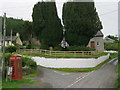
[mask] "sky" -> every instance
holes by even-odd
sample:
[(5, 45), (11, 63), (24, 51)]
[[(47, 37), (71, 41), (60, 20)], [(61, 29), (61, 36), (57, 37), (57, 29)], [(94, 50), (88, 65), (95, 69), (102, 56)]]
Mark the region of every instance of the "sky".
[[(110, 35), (114, 35), (114, 36), (118, 35), (118, 0), (94, 0), (95, 2), (95, 6), (97, 10), (99, 16), (103, 26), (102, 33), (103, 31), (104, 36)], [(7, 16), (8, 17), (12, 17), (20, 19), (32, 21), (32, 10), (35, 4), (39, 1), (41, 0), (0, 0), (0, 16), (3, 16), (3, 13), (6, 12)], [(67, 0), (56, 0), (56, 5), (59, 18), (62, 19), (62, 9), (63, 3)]]

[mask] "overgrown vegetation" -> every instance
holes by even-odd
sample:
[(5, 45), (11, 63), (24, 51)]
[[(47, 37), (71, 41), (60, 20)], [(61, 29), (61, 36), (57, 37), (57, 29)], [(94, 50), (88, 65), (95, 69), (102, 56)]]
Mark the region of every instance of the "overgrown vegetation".
[(113, 42), (115, 43), (105, 43), (105, 49), (108, 50), (113, 50), (118, 51), (118, 42)]
[(15, 46), (8, 46), (6, 47), (5, 48), (5, 52), (8, 53), (12, 53), (17, 51), (15, 50), (19, 49)]

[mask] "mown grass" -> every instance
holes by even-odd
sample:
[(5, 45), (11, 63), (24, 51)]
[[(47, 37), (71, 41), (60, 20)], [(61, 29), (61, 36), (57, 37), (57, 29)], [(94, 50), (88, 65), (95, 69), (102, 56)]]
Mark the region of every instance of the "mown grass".
[(64, 53), (59, 56), (60, 55), (56, 56), (53, 56), (40, 54), (30, 53), (18, 53), (22, 55), (32, 56), (36, 56), (50, 58), (97, 58), (101, 56), (107, 55), (109, 53), (103, 52), (101, 53), (99, 53), (95, 55), (85, 55), (75, 54), (77, 55), (72, 54), (68, 54), (64, 55)]
[[(106, 63), (112, 59), (116, 57), (117, 57), (118, 54), (116, 53), (112, 53), (110, 56), (110, 58), (96, 66), (97, 67), (89, 68), (47, 68), (50, 69), (59, 71), (68, 72), (88, 72), (99, 69), (101, 67)], [(42, 67), (44, 66), (39, 66)], [(44, 68), (46, 68), (45, 66)]]
[(117, 71), (116, 71), (118, 74), (118, 76), (115, 82), (115, 88), (117, 88), (117, 90), (120, 90), (120, 62), (119, 62), (117, 67)]
[(35, 73), (33, 74), (23, 76), (23, 79), (21, 80), (14, 80), (10, 81), (9, 79), (6, 83), (6, 80), (3, 80), (2, 85), (2, 87), (3, 89), (8, 88), (22, 88), (24, 87), (20, 86), (20, 84), (24, 84), (29, 85), (38, 84), (39, 82), (31, 80), (32, 79), (26, 79), (32, 77), (36, 77), (37, 75), (37, 73)]
[(0, 90), (2, 89), (2, 79), (0, 77)]

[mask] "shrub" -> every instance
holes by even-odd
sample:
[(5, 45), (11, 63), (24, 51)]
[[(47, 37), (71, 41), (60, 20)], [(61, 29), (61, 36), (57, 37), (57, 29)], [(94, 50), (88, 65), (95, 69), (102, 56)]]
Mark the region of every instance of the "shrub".
[(55, 47), (53, 50), (56, 51), (62, 51), (64, 49), (60, 46)]
[(105, 49), (108, 50), (113, 50), (118, 51), (118, 43), (105, 43)]
[(41, 46), (40, 44), (40, 49), (48, 49), (50, 48), (46, 45), (42, 44)]
[(31, 45), (27, 45), (26, 48), (27, 49), (31, 49), (33, 47)]
[(26, 66), (32, 69), (36, 69), (37, 67), (37, 65), (35, 61), (30, 58), (26, 57), (22, 57), (22, 66), (25, 67)]
[(67, 48), (69, 49), (67, 50), (72, 51), (92, 51), (94, 49), (88, 48), (90, 47), (80, 46), (71, 46)]
[(7, 53), (11, 53), (16, 52), (17, 48), (16, 46), (9, 46), (5, 47), (5, 52)]

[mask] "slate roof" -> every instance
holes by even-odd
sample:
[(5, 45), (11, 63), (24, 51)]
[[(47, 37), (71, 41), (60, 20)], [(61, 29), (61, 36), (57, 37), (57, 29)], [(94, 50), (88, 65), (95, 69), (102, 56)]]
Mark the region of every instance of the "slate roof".
[[(5, 41), (10, 41), (11, 40), (11, 36), (6, 36), (5, 39)], [(16, 40), (17, 36), (12, 36), (12, 39), (13, 41)], [(3, 41), (3, 39), (4, 38), (0, 37), (0, 41)]]
[(95, 36), (96, 37), (103, 37), (104, 36), (102, 32), (100, 31), (99, 30)]

